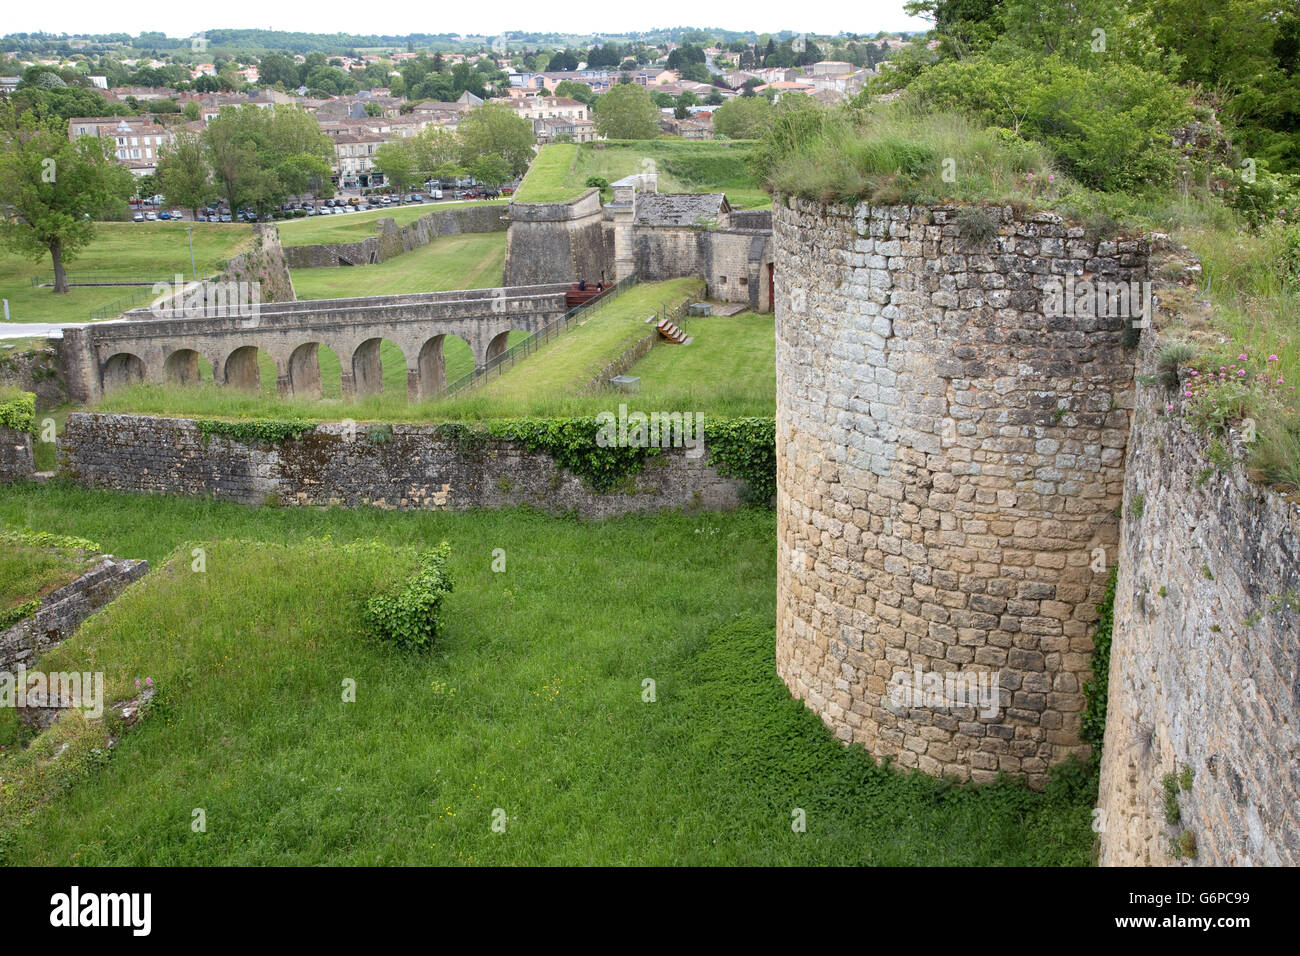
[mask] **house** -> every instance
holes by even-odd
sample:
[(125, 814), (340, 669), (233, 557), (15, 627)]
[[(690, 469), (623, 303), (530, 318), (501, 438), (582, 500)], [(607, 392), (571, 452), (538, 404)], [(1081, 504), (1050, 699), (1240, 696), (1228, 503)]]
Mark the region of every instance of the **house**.
[(359, 181), (368, 179), (374, 168), (373, 157), (378, 148), (389, 140), (383, 133), (367, 132), (345, 133), (334, 137), (336, 158), (335, 165), (340, 182)]

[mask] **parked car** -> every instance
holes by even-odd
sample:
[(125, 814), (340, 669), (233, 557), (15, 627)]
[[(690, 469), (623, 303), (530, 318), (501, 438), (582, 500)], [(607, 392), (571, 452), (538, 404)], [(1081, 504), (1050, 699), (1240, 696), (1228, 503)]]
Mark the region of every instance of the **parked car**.
[(227, 213), (223, 213), (220, 218), (222, 223), (231, 223), (233, 220), (231, 214)]
[(137, 222), (141, 222), (145, 221), (145, 215), (140, 212), (136, 212), (133, 217), (133, 221)]
[(206, 222), (210, 220), (207, 214), (203, 212), (199, 212), (196, 221), (201, 222)]
[(158, 214), (152, 211), (148, 211), (145, 215), (147, 221), (158, 221)]
[(171, 216), (170, 212), (163, 210), (157, 214), (158, 219), (163, 220), (170, 220)]

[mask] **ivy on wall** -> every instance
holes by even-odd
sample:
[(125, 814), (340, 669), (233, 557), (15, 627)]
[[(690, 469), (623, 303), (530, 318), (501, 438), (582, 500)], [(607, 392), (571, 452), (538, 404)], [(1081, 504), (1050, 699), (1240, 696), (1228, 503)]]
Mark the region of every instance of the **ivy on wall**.
[(705, 427), (705, 446), (709, 453), (709, 461), (721, 475), (738, 478), (746, 484), (746, 499), (751, 503), (767, 505), (776, 493), (775, 420), (763, 418), (742, 418), (738, 419), (709, 419)]
[(300, 420), (279, 420), (259, 419), (230, 421), (214, 419), (200, 419), (195, 422), (196, 428), (206, 438), (218, 435), (246, 444), (278, 444), (284, 441), (297, 438), (317, 427), (315, 422)]
[(1099, 764), (1102, 751), (1107, 711), (1110, 656), (1113, 632), (1114, 604), (1118, 567), (1111, 570), (1105, 594), (1101, 603), (1097, 605), (1099, 616), (1093, 635), (1094, 649), (1091, 662), (1093, 677), (1082, 687), (1086, 702), (1081, 721), (1081, 738), (1092, 747), (1092, 761), (1095, 766)]

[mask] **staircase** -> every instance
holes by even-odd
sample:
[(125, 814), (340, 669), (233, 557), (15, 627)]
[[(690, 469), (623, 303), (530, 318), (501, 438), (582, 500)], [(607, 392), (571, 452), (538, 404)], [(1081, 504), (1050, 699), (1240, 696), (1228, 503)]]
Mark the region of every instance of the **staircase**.
[(663, 318), (658, 321), (656, 327), (661, 337), (670, 342), (681, 345), (688, 345), (693, 341), (693, 337), (687, 336), (685, 332), (667, 318)]

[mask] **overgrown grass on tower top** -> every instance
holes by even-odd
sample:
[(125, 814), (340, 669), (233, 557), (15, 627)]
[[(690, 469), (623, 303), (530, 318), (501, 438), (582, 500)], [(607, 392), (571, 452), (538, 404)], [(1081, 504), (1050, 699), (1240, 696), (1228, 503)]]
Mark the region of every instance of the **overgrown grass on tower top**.
[(956, 114), (918, 114), (901, 108), (869, 113), (858, 111), (825, 112), (813, 133), (802, 145), (775, 156), (765, 172), (766, 186), (777, 193), (826, 202), (902, 203), (956, 201), (1028, 202), (1041, 198), (1057, 184), (1048, 151), (1041, 146), (1018, 139), (1010, 131), (979, 127)]

